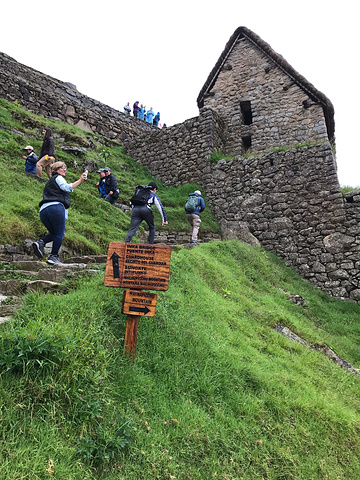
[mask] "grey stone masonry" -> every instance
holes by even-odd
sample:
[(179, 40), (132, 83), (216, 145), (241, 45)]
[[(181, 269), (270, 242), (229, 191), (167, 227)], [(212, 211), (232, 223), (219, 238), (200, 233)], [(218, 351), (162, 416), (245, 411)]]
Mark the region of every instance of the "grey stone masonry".
[(158, 128), (146, 122), (128, 115), (88, 97), (80, 93), (73, 84), (61, 81), (19, 63), (7, 55), (0, 52), (0, 97), (12, 102), (16, 101), (23, 107), (32, 112), (43, 117), (62, 121), (78, 127), (86, 131), (105, 136), (116, 141), (122, 142), (129, 138), (136, 136), (143, 131), (155, 130)]

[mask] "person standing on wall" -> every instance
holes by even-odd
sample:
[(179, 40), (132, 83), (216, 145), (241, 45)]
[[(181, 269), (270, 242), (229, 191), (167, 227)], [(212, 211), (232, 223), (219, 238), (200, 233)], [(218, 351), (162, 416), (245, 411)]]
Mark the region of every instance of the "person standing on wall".
[(201, 196), (201, 191), (197, 190), (195, 192), (190, 194), (185, 204), (185, 210), (187, 217), (187, 219), (191, 226), (191, 243), (198, 244), (198, 234), (201, 222), (200, 214), (204, 211), (205, 207), (205, 203), (203, 198)]
[(145, 192), (142, 199), (142, 195), (139, 195), (140, 199), (139, 202), (133, 203), (133, 199), (135, 198), (136, 194), (132, 197), (130, 202), (132, 206), (130, 229), (126, 235), (125, 242), (131, 242), (132, 237), (134, 236), (142, 221), (146, 222), (149, 228), (149, 235), (148, 240), (149, 244), (154, 244), (155, 233), (154, 216), (151, 207), (154, 203), (157, 207), (162, 219), (162, 225), (164, 226), (168, 224), (166, 214), (163, 206), (156, 192), (158, 187), (156, 183), (152, 181), (148, 186), (139, 186), (136, 188)]
[(40, 219), (49, 232), (49, 234), (35, 242), (32, 245), (35, 254), (39, 259), (43, 259), (45, 245), (53, 241), (51, 253), (47, 261), (48, 264), (61, 264), (58, 253), (62, 243), (65, 233), (65, 224), (68, 217), (67, 209), (70, 207), (70, 193), (87, 178), (87, 173), (83, 172), (80, 178), (71, 184), (66, 182), (65, 177), (67, 168), (65, 162), (56, 162), (51, 165), (52, 176), (46, 184), (44, 188), (42, 201), (39, 203), (40, 209)]
[(149, 124), (153, 124), (153, 119), (155, 114), (152, 107), (150, 107), (150, 108), (146, 113), (146, 122), (151, 123)]
[(104, 199), (113, 205), (115, 203), (119, 196), (119, 189), (118, 189), (116, 177), (111, 173), (111, 171), (110, 167), (106, 167), (104, 168), (105, 178), (105, 191), (106, 195)]
[(135, 103), (134, 101), (133, 108), (133, 115), (136, 119), (138, 117), (139, 107), (139, 103), (137, 100)]
[(42, 178), (42, 173), (44, 167), (50, 180), (51, 176), (51, 165), (55, 162), (54, 145), (54, 140), (52, 136), (51, 128), (44, 128), (42, 132), (44, 136), (44, 138), (41, 150), (39, 157), (40, 159), (36, 165), (36, 173), (39, 178)]
[(131, 109), (130, 104), (128, 101), (127, 103), (124, 107), (124, 113), (128, 114), (129, 116), (131, 113)]
[(145, 116), (146, 107), (142, 106), (144, 105), (142, 103), (138, 112), (138, 118), (142, 120), (144, 120)]

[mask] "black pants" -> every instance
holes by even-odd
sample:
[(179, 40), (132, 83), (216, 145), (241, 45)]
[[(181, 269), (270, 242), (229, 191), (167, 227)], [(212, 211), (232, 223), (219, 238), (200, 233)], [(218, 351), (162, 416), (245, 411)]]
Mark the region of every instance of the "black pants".
[(133, 236), (134, 236), (142, 221), (146, 222), (149, 228), (149, 234), (148, 241), (150, 244), (154, 244), (155, 232), (154, 219), (153, 214), (150, 208), (145, 205), (139, 206), (134, 206), (132, 210), (131, 217), (130, 229), (126, 236), (125, 242), (130, 242)]

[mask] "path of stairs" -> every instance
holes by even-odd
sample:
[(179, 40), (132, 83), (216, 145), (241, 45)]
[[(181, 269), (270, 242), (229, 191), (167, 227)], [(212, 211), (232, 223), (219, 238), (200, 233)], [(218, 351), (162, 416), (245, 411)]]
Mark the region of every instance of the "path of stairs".
[[(16, 310), (21, 307), (22, 299), (23, 295), (29, 292), (39, 291), (48, 292), (60, 292), (65, 290), (64, 280), (85, 273), (93, 273), (97, 271), (94, 267), (101, 264), (105, 264), (107, 256), (103, 255), (73, 256), (63, 261), (63, 264), (56, 266), (47, 264), (45, 260), (39, 261), (32, 253), (32, 240), (25, 240), (24, 245), (24, 249), (18, 246), (6, 245), (0, 245), (0, 261), (1, 265), (0, 272), (0, 324), (9, 320)], [(195, 246), (190, 243), (185, 243), (181, 245), (184, 248), (191, 248)], [(44, 253), (47, 254), (51, 251), (48, 245)], [(178, 244), (170, 244), (172, 249), (177, 248)]]
[(56, 267), (48, 264), (44, 261), (34, 260), (30, 255), (13, 253), (15, 254), (5, 256), (1, 256), (8, 259), (2, 260), (3, 269), (0, 270), (0, 323), (8, 321), (16, 310), (21, 307), (22, 297), (25, 293), (37, 291), (50, 292), (63, 291), (64, 287), (63, 281), (76, 275), (80, 275), (84, 273), (93, 273), (99, 271), (94, 268), (97, 265), (106, 263), (106, 255), (98, 255), (73, 257), (63, 261), (64, 263)]

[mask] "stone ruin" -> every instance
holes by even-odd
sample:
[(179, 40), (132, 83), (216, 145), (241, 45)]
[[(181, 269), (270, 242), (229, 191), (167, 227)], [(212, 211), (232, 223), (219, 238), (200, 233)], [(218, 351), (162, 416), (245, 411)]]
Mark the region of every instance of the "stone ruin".
[[(304, 277), (331, 295), (360, 302), (360, 191), (341, 194), (336, 170), (334, 109), (329, 99), (297, 72), (261, 38), (245, 27), (239, 27), (230, 38), (198, 96), (199, 116), (165, 129), (160, 129), (116, 110), (78, 92), (74, 85), (55, 79), (21, 64), (0, 52), (0, 96), (44, 117), (64, 121), (96, 134), (100, 134), (124, 144), (127, 154), (167, 185), (176, 187), (188, 183), (199, 183), (215, 217), (220, 222), (223, 239), (237, 238), (275, 253)], [(214, 162), (214, 153), (223, 158)]]

